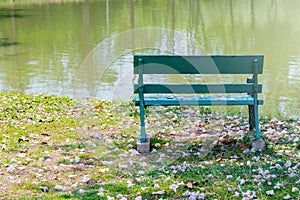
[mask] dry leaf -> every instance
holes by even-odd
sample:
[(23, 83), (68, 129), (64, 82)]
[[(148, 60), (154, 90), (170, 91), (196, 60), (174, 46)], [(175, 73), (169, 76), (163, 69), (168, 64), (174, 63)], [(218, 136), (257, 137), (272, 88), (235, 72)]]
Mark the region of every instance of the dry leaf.
[(250, 176), (246, 173), (244, 173), (244, 176), (247, 180), (249, 177)]
[(96, 104), (95, 109), (103, 109), (104, 107), (100, 104), (98, 105), (97, 106)]
[(46, 142), (42, 142), (39, 144), (44, 145), (48, 145), (48, 143)]
[(240, 149), (245, 150), (250, 148), (246, 145), (242, 143), (237, 143), (236, 146), (237, 147)]
[(230, 139), (226, 139), (222, 141), (222, 144), (227, 145), (231, 145), (235, 143), (237, 141), (234, 139), (228, 138)]
[(21, 153), (27, 153), (28, 151), (28, 149), (19, 149), (18, 152)]
[(292, 156), (294, 155), (290, 152), (286, 152), (284, 153), (288, 156)]

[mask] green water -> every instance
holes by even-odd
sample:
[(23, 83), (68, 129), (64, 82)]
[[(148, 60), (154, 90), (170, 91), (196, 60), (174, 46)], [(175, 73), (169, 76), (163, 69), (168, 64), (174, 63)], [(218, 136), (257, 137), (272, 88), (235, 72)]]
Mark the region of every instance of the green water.
[[(44, 3), (0, 2), (0, 91), (19, 91), (25, 93), (50, 93), (75, 97), (95, 96), (99, 98), (114, 99), (128, 99), (132, 94), (132, 53), (179, 54), (265, 54), (264, 73), (259, 79), (263, 84), (263, 93), (262, 97), (266, 104), (260, 107), (262, 113), (292, 117), (300, 117), (300, 103), (299, 97), (300, 87), (300, 1), (296, 0), (281, 1), (277, 0), (250, 0), (246, 1), (234, 0), (215, 1), (201, 0), (134, 0), (97, 0), (92, 1), (78, 1), (67, 3)], [(204, 81), (215, 79), (211, 77)]]

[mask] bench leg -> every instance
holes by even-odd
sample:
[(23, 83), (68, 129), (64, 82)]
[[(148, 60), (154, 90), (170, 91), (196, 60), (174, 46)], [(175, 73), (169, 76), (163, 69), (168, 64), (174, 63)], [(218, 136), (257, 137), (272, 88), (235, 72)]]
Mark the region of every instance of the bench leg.
[(252, 143), (252, 150), (257, 151), (261, 151), (265, 149), (266, 145), (265, 141), (260, 137), (259, 119), (258, 116), (258, 105), (254, 105), (254, 113), (255, 125), (256, 135), (255, 139)]
[(148, 139), (146, 137), (145, 124), (145, 108), (143, 103), (141, 101), (140, 108), (140, 119), (141, 129), (141, 133), (140, 142), (144, 142)]
[(259, 124), (258, 109), (258, 105), (256, 105), (258, 104), (254, 105), (254, 112), (255, 124), (256, 136), (256, 140), (259, 140), (260, 138), (260, 131)]
[(248, 105), (249, 120), (249, 131), (252, 132), (255, 126), (254, 113), (254, 106), (252, 105)]
[(258, 140), (260, 139), (260, 131), (259, 124), (258, 109), (258, 105), (248, 105), (249, 115), (249, 130), (252, 132), (255, 127), (255, 139)]
[(140, 106), (140, 117), (141, 131), (141, 135), (137, 143), (137, 151), (140, 153), (149, 153), (150, 151), (150, 138), (147, 138), (146, 134), (145, 125), (145, 107), (143, 103), (141, 103)]

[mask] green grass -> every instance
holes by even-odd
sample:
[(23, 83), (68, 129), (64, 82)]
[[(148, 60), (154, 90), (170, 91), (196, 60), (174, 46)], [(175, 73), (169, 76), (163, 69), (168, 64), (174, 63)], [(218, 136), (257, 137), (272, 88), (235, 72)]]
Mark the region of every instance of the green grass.
[(300, 180), (299, 167), (300, 152), (299, 150), (300, 122), (289, 119), (278, 119), (270, 117), (261, 117), (262, 136), (268, 145), (264, 152), (251, 152), (251, 141), (254, 135), (247, 133), (248, 119), (239, 112), (234, 112), (231, 108), (222, 112), (206, 107), (152, 107), (147, 110), (147, 130), (151, 137), (151, 154), (139, 155), (135, 150), (139, 132), (139, 121), (138, 108), (133, 106), (132, 102), (103, 101), (94, 99), (74, 100), (70, 98), (44, 94), (34, 95), (25, 95), (17, 93), (1, 93), (0, 98), (0, 198), (11, 199), (129, 199), (238, 199), (299, 199)]

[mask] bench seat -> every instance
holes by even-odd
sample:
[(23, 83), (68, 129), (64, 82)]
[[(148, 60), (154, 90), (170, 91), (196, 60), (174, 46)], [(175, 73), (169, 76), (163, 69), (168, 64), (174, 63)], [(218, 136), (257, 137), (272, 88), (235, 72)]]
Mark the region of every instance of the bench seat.
[[(155, 106), (162, 105), (160, 106), (182, 105), (254, 105), (254, 98), (250, 95), (243, 95), (239, 96), (145, 96), (144, 99), (144, 105), (147, 106)], [(140, 105), (140, 101), (139, 96), (135, 96), (134, 101), (135, 102), (135, 106), (139, 106)], [(263, 104), (263, 100), (258, 100), (258, 104), (261, 105)]]

